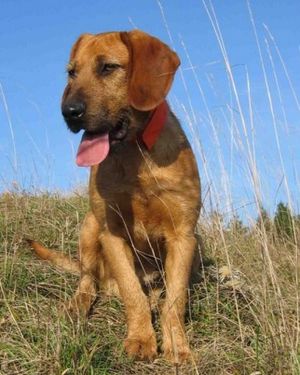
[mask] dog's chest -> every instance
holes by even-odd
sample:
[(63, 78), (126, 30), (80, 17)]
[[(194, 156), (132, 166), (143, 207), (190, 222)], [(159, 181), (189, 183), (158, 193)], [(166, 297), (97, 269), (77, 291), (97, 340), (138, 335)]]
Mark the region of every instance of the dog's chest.
[(109, 158), (99, 166), (92, 168), (90, 184), (90, 194), (92, 209), (100, 225), (106, 225), (111, 232), (119, 236), (125, 237), (129, 235), (137, 241), (155, 240), (164, 237), (167, 232), (171, 233), (179, 226), (191, 221), (195, 221), (199, 213), (200, 189), (197, 169), (191, 149), (187, 148), (178, 151), (178, 155), (170, 161), (157, 162), (155, 158), (151, 158), (143, 154), (129, 150), (114, 158)]
[(104, 166), (97, 169), (92, 170), (91, 181), (91, 185), (93, 188), (93, 196), (92, 200), (94, 207), (94, 211), (98, 211), (100, 216), (104, 216), (109, 225), (119, 232), (129, 231), (136, 239), (159, 238), (163, 237), (163, 230), (165, 222), (171, 220), (168, 211), (167, 203), (163, 197), (167, 188), (165, 183), (163, 186), (156, 179), (153, 169), (151, 171), (143, 164), (134, 162), (130, 163), (128, 161), (124, 164), (116, 163), (109, 168)]

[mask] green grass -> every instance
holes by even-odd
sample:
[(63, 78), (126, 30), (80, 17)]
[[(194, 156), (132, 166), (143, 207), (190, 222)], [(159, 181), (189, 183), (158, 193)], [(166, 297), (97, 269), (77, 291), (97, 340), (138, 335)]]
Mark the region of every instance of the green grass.
[[(49, 246), (61, 249), (66, 253), (76, 256), (79, 227), (88, 206), (86, 197), (77, 196), (64, 198), (58, 195), (46, 195), (34, 196), (13, 193), (0, 195), (0, 374), (7, 374), (161, 374), (277, 374), (300, 375), (299, 321), (299, 304), (296, 277), (299, 267), (294, 261), (298, 246), (290, 240), (281, 241), (273, 235), (263, 234), (255, 227), (244, 230), (225, 229), (217, 222), (204, 220), (200, 227), (205, 243), (207, 263), (202, 272), (203, 279), (191, 292), (187, 308), (186, 327), (193, 354), (193, 361), (177, 369), (160, 357), (152, 363), (134, 362), (127, 358), (123, 350), (122, 342), (126, 334), (125, 318), (122, 303), (118, 300), (99, 297), (88, 320), (79, 322), (72, 322), (60, 313), (60, 307), (72, 294), (76, 288), (77, 278), (59, 271), (36, 259), (22, 241), (23, 237), (29, 235)], [(157, 333), (160, 341), (159, 325), (156, 324)]]

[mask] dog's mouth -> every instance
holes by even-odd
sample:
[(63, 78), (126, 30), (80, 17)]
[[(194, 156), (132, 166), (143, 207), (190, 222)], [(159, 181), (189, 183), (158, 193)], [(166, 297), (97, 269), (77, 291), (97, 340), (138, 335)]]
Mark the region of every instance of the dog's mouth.
[(104, 161), (108, 154), (110, 149), (110, 146), (125, 140), (128, 133), (129, 123), (129, 118), (123, 118), (113, 127), (109, 129), (102, 130), (101, 132), (93, 132), (85, 131), (82, 137), (77, 153), (76, 162), (78, 166), (88, 167), (99, 164)]

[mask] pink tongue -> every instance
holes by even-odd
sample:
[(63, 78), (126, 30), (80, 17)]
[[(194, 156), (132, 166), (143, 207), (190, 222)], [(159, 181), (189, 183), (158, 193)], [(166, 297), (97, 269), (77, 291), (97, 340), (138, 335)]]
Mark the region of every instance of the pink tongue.
[(94, 135), (88, 134), (84, 131), (77, 153), (76, 162), (78, 166), (87, 167), (95, 165), (101, 163), (106, 157), (109, 151), (109, 137), (108, 133), (101, 135)]

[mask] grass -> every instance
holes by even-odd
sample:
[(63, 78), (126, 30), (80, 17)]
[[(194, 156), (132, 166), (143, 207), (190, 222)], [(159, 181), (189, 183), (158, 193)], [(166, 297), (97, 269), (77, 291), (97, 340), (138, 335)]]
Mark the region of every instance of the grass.
[[(76, 286), (77, 278), (61, 272), (34, 258), (22, 241), (23, 235), (30, 235), (53, 247), (60, 248), (66, 253), (76, 255), (79, 225), (87, 209), (87, 198), (83, 196), (33, 195), (10, 193), (1, 195), (0, 247), (0, 374), (222, 374), (300, 374), (300, 360), (298, 307), (295, 273), (299, 271), (294, 262), (295, 243), (263, 232), (257, 225), (250, 228), (224, 227), (215, 216), (200, 221), (199, 227), (205, 241), (206, 261), (202, 271), (202, 280), (190, 293), (186, 319), (186, 327), (193, 352), (193, 361), (176, 369), (160, 357), (152, 363), (134, 362), (128, 359), (123, 351), (122, 341), (126, 333), (125, 319), (122, 303), (116, 299), (100, 297), (88, 321), (72, 322), (60, 314), (60, 307), (72, 294)], [(159, 325), (156, 329), (160, 340)]]

